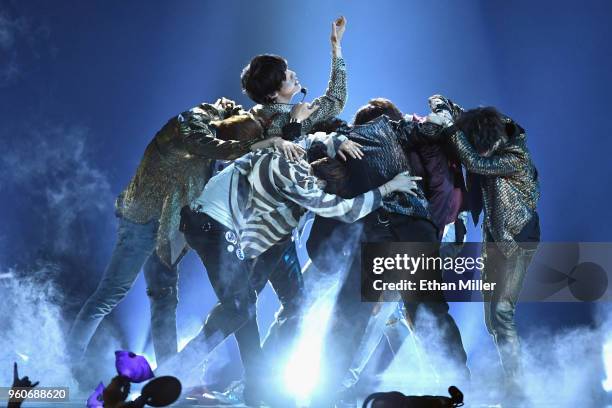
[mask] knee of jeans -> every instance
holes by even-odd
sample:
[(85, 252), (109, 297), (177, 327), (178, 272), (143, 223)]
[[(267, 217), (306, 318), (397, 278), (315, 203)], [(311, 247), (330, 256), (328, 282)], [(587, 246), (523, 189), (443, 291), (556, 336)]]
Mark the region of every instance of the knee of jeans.
[(515, 305), (511, 302), (506, 300), (502, 300), (495, 303), (491, 312), (492, 316), (491, 321), (492, 329), (497, 333), (501, 331), (513, 330), (514, 326), (514, 319)]
[(115, 285), (117, 286), (98, 287), (89, 300), (94, 304), (96, 308), (103, 312), (108, 313), (126, 296), (132, 285)]

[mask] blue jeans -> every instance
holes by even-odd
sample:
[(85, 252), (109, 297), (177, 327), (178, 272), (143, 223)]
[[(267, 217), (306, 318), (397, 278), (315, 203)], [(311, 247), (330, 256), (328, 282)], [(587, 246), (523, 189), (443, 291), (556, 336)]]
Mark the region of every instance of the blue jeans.
[(178, 300), (178, 275), (176, 267), (170, 268), (160, 261), (154, 252), (156, 244), (158, 225), (156, 220), (143, 224), (137, 224), (123, 218), (119, 218), (118, 238), (109, 263), (96, 290), (87, 300), (79, 312), (69, 334), (69, 350), (76, 355), (82, 356), (102, 319), (113, 310), (120, 301), (126, 296), (144, 265), (144, 271), (151, 308), (151, 331), (157, 362), (164, 361), (177, 353), (176, 311)]

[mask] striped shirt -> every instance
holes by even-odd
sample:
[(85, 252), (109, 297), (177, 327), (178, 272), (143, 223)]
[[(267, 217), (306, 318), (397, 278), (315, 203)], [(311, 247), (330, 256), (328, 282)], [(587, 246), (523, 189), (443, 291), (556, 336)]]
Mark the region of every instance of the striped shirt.
[[(220, 182), (229, 183), (228, 208), (243, 251), (246, 257), (253, 258), (261, 254), (277, 243), (291, 236), (292, 230), (298, 226), (301, 216), (308, 210), (325, 217), (331, 217), (347, 222), (354, 222), (382, 205), (382, 198), (378, 188), (350, 199), (344, 199), (338, 196), (325, 193), (318, 183), (318, 179), (310, 173), (310, 165), (303, 159), (299, 161), (289, 161), (274, 148), (267, 148), (245, 155), (230, 165), (224, 172), (231, 171), (231, 178), (223, 177)], [(314, 142), (324, 143), (329, 157), (334, 157), (340, 144), (347, 139), (344, 135), (317, 133), (297, 139), (296, 143), (308, 150)], [(195, 211), (209, 212), (206, 206), (197, 208), (197, 204), (210, 200), (211, 189), (204, 189), (201, 195), (191, 204)], [(221, 173), (209, 181), (214, 183)]]
[(294, 228), (298, 226), (300, 218), (307, 209), (323, 217), (332, 217), (348, 223), (354, 222), (381, 206), (382, 198), (379, 189), (374, 189), (351, 199), (344, 199), (338, 196), (325, 193), (317, 183), (318, 179), (310, 173), (310, 165), (304, 160), (290, 162), (280, 153), (270, 148), (247, 154), (233, 163), (234, 170), (230, 192), (230, 206), (234, 222), (245, 256), (251, 258), (258, 256), (272, 246), (290, 236)]

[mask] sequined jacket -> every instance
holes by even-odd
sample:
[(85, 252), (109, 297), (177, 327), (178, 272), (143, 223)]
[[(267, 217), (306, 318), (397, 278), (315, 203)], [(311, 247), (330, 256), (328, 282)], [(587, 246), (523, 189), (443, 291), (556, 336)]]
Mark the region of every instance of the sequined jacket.
[(214, 160), (231, 160), (246, 154), (255, 140), (246, 142), (220, 140), (215, 137), (215, 130), (210, 126), (211, 121), (224, 119), (238, 112), (225, 110), (218, 106), (204, 103), (171, 119), (162, 127), (148, 145), (135, 174), (126, 188), (119, 196), (116, 202), (117, 215), (133, 222), (142, 224), (155, 220), (159, 220), (159, 225), (156, 250), (161, 260), (171, 266), (185, 249), (184, 241), (177, 238), (180, 219), (180, 209), (191, 201), (201, 191), (211, 175), (211, 168)]
[[(302, 122), (302, 134), (308, 134), (314, 124), (335, 116), (339, 115), (342, 111), (345, 105), (347, 97), (347, 83), (346, 66), (343, 58), (332, 57), (331, 70), (330, 79), (325, 94), (315, 99), (313, 103), (320, 107), (307, 119)], [(251, 112), (268, 122), (267, 126), (267, 137), (282, 136), (282, 129), (290, 122), (290, 112), (293, 106), (289, 104), (272, 103), (272, 104), (257, 105), (252, 108)]]
[[(460, 159), (467, 171), (473, 175), (480, 175), (476, 179), (480, 185), (484, 212), (483, 229), (483, 238), (486, 242), (487, 230), (507, 258), (519, 247), (514, 238), (534, 216), (540, 195), (538, 175), (527, 146), (527, 139), (524, 129), (511, 119), (505, 116), (508, 141), (497, 148), (489, 158), (480, 156), (464, 134), (460, 131), (454, 131), (450, 137)], [(431, 107), (434, 112), (449, 115), (455, 120), (462, 110), (447, 98), (441, 97), (442, 103)], [(470, 183), (473, 189), (475, 183)]]

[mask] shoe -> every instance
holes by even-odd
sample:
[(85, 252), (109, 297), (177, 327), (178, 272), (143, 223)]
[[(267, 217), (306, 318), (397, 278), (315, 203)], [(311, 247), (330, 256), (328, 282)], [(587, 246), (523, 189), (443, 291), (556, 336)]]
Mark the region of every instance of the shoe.
[(179, 404), (184, 405), (213, 406), (226, 405), (231, 406), (229, 405), (241, 404), (241, 402), (235, 402), (230, 400), (226, 400), (220, 397), (223, 393), (208, 390), (205, 386), (197, 386), (185, 390), (183, 393), (184, 396)]

